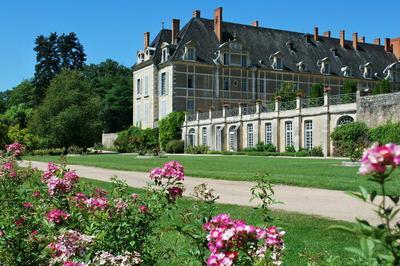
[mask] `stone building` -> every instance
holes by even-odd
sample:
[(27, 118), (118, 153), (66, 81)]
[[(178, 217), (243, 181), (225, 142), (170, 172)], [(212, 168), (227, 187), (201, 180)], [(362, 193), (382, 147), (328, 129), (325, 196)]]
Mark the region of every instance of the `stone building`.
[[(137, 53), (137, 62), (133, 68), (133, 124), (144, 128), (157, 126), (157, 121), (173, 111), (187, 111), (189, 116), (200, 110), (200, 116), (207, 116), (210, 109), (222, 113), (223, 106), (228, 110), (241, 110), (246, 107), (255, 109), (257, 101), (263, 103), (256, 106), (263, 106), (274, 100), (274, 94), (281, 87), (283, 82), (291, 82), (296, 91), (302, 91), (307, 95), (312, 84), (320, 83), (330, 88), (331, 98), (341, 94), (341, 89), (345, 81), (350, 79), (356, 81), (359, 90), (365, 91), (374, 87), (377, 81), (385, 79), (392, 81), (394, 87), (398, 86), (400, 79), (400, 38), (385, 38), (381, 45), (381, 38), (375, 39), (374, 43), (366, 43), (364, 37), (360, 37), (354, 32), (350, 41), (345, 38), (345, 31), (340, 31), (339, 38), (332, 37), (330, 30), (320, 35), (316, 26), (312, 34), (286, 31), (261, 27), (257, 20), (248, 26), (224, 21), (222, 8), (216, 8), (213, 19), (202, 18), (199, 10), (194, 11), (191, 19), (181, 28), (179, 19), (172, 20), (172, 30), (162, 29), (151, 43), (149, 31), (144, 34), (144, 48)], [(300, 137), (293, 133), (295, 139)]]

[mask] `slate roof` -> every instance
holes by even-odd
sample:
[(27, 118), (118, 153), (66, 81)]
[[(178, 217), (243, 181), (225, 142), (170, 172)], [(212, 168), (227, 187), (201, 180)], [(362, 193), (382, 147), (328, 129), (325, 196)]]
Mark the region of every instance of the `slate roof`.
[[(398, 61), (394, 55), (385, 51), (383, 46), (366, 43), (358, 43), (358, 50), (354, 50), (351, 40), (345, 40), (345, 48), (341, 47), (339, 39), (319, 36), (319, 41), (315, 41), (312, 35), (309, 36), (310, 43), (306, 43), (305, 33), (301, 33), (253, 26), (227, 22), (222, 22), (222, 32), (223, 36), (222, 43), (235, 38), (248, 50), (252, 66), (267, 69), (273, 69), (270, 65), (269, 57), (278, 51), (283, 53), (284, 70), (295, 72), (299, 72), (296, 64), (301, 61), (305, 64), (306, 72), (320, 74), (320, 70), (317, 65), (317, 61), (327, 57), (331, 64), (331, 71), (332, 75), (343, 76), (341, 72), (341, 68), (347, 66), (351, 68), (353, 77), (362, 78), (362, 73), (359, 69), (359, 66), (371, 62), (373, 73), (377, 72), (383, 78), (382, 71), (390, 64)], [(213, 20), (201, 18), (192, 18), (180, 31), (178, 35), (178, 42), (177, 46), (173, 46), (169, 60), (174, 61), (181, 61), (184, 50), (184, 45), (190, 41), (194, 42), (196, 49), (197, 61), (210, 64), (214, 64), (215, 52), (221, 44), (218, 41), (213, 29)], [(152, 43), (151, 47), (156, 47), (156, 51), (152, 59), (155, 64), (160, 63), (161, 57), (161, 48), (162, 42), (171, 42), (171, 31), (162, 29)], [(292, 43), (293, 50), (289, 49), (288, 42)], [(264, 64), (259, 64), (261, 59)]]

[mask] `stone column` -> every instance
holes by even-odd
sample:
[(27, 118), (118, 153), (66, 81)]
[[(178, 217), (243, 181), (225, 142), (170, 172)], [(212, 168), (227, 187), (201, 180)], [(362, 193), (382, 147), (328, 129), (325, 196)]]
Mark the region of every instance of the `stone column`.
[(278, 152), (280, 152), (284, 151), (284, 146), (282, 151), (281, 149), (281, 133), (280, 109), (280, 103), (281, 99), (279, 96), (275, 98), (275, 110), (276, 120), (275, 125), (276, 123), (276, 129), (273, 128), (273, 135), (276, 130), (276, 141), (275, 145)]
[(324, 104), (322, 108), (323, 110), (323, 114), (321, 117), (321, 146), (325, 157), (326, 156), (330, 156), (330, 148), (331, 144), (330, 135), (330, 122), (329, 101), (329, 90), (324, 91)]

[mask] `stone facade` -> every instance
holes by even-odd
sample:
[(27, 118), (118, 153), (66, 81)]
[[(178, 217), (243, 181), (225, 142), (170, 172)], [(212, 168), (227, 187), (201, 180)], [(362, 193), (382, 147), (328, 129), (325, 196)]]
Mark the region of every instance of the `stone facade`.
[(370, 96), (361, 97), (357, 105), (357, 119), (366, 123), (370, 127), (375, 127), (378, 125), (388, 121), (395, 122), (400, 122), (400, 93), (393, 93), (389, 94), (385, 94)]
[(117, 133), (103, 133), (102, 136), (102, 145), (105, 147), (112, 147), (114, 146), (114, 142), (116, 139), (118, 135)]
[(317, 146), (321, 147), (325, 156), (330, 156), (333, 152), (333, 147), (330, 138), (330, 134), (338, 125), (348, 123), (356, 120), (356, 101), (360, 94), (338, 95), (330, 95), (325, 92), (324, 97), (313, 99), (297, 97), (296, 101), (283, 103), (277, 99), (273, 102), (267, 103), (258, 102), (253, 106), (242, 106), (233, 108), (223, 107), (222, 111), (197, 112), (196, 115), (187, 115), (184, 123), (182, 137), (187, 145), (208, 145), (211, 150), (226, 151), (234, 151), (246, 148), (255, 147), (257, 143), (261, 142), (273, 144), (279, 152), (284, 152), (287, 146), (292, 146), (297, 150), (304, 148), (310, 149)]

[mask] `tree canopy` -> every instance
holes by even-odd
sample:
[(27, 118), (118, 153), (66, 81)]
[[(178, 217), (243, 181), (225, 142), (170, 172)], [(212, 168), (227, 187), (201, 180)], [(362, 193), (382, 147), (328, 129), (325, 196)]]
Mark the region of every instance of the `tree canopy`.
[(53, 78), (63, 69), (82, 69), (84, 65), (86, 58), (83, 47), (79, 41), (75, 33), (63, 34), (59, 36), (54, 32), (47, 36), (41, 35), (36, 38), (34, 50), (36, 53), (36, 61), (34, 78), (35, 92), (35, 99), (37, 103), (40, 103), (46, 94), (46, 90)]
[(100, 139), (102, 125), (99, 114), (101, 109), (101, 100), (92, 87), (91, 88), (90, 82), (81, 72), (73, 70), (64, 70), (53, 79), (48, 88), (47, 94), (43, 102), (36, 111), (31, 121), (30, 125), (36, 134), (41, 137), (47, 147), (62, 147), (66, 149), (72, 145), (76, 145), (80, 147), (89, 147)]

